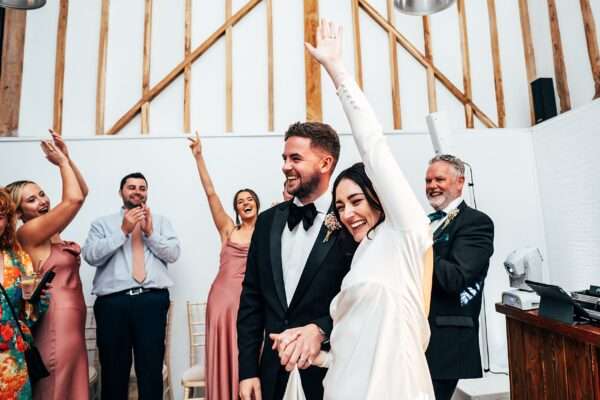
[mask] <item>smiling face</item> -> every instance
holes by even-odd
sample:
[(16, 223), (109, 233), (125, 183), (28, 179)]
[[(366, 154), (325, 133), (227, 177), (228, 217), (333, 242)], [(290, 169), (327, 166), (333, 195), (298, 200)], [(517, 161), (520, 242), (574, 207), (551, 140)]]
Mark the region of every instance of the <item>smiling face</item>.
[(251, 192), (245, 191), (241, 191), (236, 195), (235, 200), (235, 209), (242, 221), (246, 221), (251, 220), (256, 218), (258, 211), (258, 206), (254, 197)]
[(139, 178), (128, 178), (119, 192), (122, 198), (124, 207), (128, 209), (134, 208), (146, 203), (147, 199), (147, 184), (145, 179)]
[(340, 181), (335, 191), (335, 206), (341, 222), (351, 235), (356, 242), (360, 242), (366, 237), (370, 230), (378, 224), (382, 216), (382, 212), (371, 205), (361, 187), (351, 179), (345, 178)]
[(436, 161), (429, 166), (426, 175), (426, 196), (431, 206), (436, 210), (442, 210), (448, 206), (452, 201), (461, 196), (464, 183), (464, 176), (460, 176), (457, 170), (451, 164), (444, 161)]
[(282, 171), (286, 178), (286, 187), (289, 194), (296, 197), (302, 202), (327, 189), (328, 181), (333, 165), (333, 157), (317, 147), (311, 145), (311, 139), (306, 137), (292, 136), (286, 140), (282, 156), (284, 163), (282, 167)]
[(46, 214), (50, 209), (50, 200), (40, 186), (34, 183), (27, 183), (21, 190), (21, 200), (18, 206), (18, 214), (20, 219), (24, 222), (26, 222), (41, 215)]

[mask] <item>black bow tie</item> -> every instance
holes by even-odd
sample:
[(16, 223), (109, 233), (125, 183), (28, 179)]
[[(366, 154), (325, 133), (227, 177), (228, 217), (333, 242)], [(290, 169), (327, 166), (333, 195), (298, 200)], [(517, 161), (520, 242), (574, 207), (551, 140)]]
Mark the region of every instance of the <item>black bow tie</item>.
[(432, 223), (443, 218), (447, 215), (447, 213), (441, 210), (439, 210), (432, 213), (428, 214), (428, 218), (429, 218), (431, 223)]
[(314, 220), (318, 213), (318, 212), (313, 202), (304, 206), (298, 206), (291, 202), (287, 223), (290, 231), (296, 227), (301, 220), (302, 220), (304, 229), (307, 230), (313, 225)]

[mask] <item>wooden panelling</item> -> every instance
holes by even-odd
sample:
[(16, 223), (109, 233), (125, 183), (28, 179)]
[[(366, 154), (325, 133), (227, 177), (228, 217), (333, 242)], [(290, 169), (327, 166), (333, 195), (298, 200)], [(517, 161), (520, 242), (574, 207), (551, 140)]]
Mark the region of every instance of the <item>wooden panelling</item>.
[[(467, 28), (466, 13), (464, 0), (457, 0), (457, 6), (459, 21), (459, 26), (462, 60), (463, 82), (464, 94), (468, 99), (472, 100), (472, 93), (471, 74), (469, 50)], [(474, 126), (472, 104), (465, 103), (465, 122), (467, 128), (473, 128)]]
[[(523, 322), (508, 318), (506, 322), (507, 330), (507, 345), (509, 354), (522, 355), (526, 354), (523, 342), (522, 328)], [(523, 388), (526, 384), (526, 378), (525, 357), (509, 357), (509, 366), (510, 374), (509, 376), (511, 388)], [(520, 400), (526, 398), (521, 395), (522, 391), (511, 392), (511, 400)]]
[(594, 99), (600, 97), (600, 54), (598, 45), (595, 20), (592, 11), (589, 0), (580, 0), (580, 5), (583, 21), (589, 60), (595, 87)]
[(498, 119), (498, 125), (501, 129), (505, 127), (505, 109), (503, 85), (498, 33), (496, 13), (495, 0), (487, 0), (488, 15), (489, 19), (490, 40), (492, 56), (494, 76), (494, 84), (496, 99), (496, 104)]
[(26, 11), (6, 9), (5, 16), (3, 34), (3, 41), (0, 42), (2, 55), (2, 61), (0, 77), (0, 117), (0, 136), (7, 136), (16, 135), (18, 127), (22, 81), (23, 62), (26, 24)]
[(107, 134), (116, 134), (139, 113), (143, 103), (150, 101), (159, 94), (181, 74), (183, 73), (186, 66), (192, 63), (203, 54), (220, 38), (224, 35), (228, 26), (232, 26), (236, 24), (254, 8), (262, 0), (250, 0), (242, 7), (214, 32), (208, 38), (192, 51), (192, 53), (171, 70), (165, 77), (154, 86), (126, 112), (117, 121), (108, 131)]
[(66, 40), (68, 13), (68, 0), (60, 0), (57, 32), (56, 45), (54, 92), (53, 117), (53, 130), (59, 134), (63, 133), (62, 132), (63, 102), (64, 86), (65, 56)]
[[(306, 102), (306, 117), (307, 121), (322, 121), (321, 75), (320, 64), (309, 54), (307, 50), (304, 50), (305, 56), (305, 78), (306, 86), (305, 92)], [(316, 41), (316, 32), (319, 22), (319, 4), (318, 0), (304, 0), (304, 41), (315, 45)]]
[(523, 45), (526, 69), (526, 73), (528, 84), (528, 90), (530, 109), (530, 117), (531, 125), (535, 125), (535, 117), (532, 92), (531, 89), (531, 82), (536, 79), (537, 74), (536, 69), (535, 53), (534, 50), (528, 8), (528, 0), (519, 0), (519, 12)]
[[(543, 376), (541, 355), (539, 351), (527, 351), (527, 349), (540, 349), (543, 342), (542, 338), (537, 329), (527, 325), (522, 325), (521, 330), (522, 328), (525, 363), (525, 373), (527, 383), (526, 388), (527, 398), (534, 399), (544, 399), (544, 390), (543, 385), (540, 385)], [(531, 384), (536, 381), (539, 384)]]
[(560, 103), (560, 108), (561, 112), (565, 112), (571, 109), (571, 104), (565, 64), (558, 18), (555, 0), (547, 0), (551, 34), (554, 66), (555, 77), (557, 90)]
[[(153, 0), (145, 0), (144, 25), (143, 52), (143, 62), (142, 85), (142, 89), (143, 97), (146, 97), (150, 86), (150, 74), (151, 52), (151, 42), (152, 20), (152, 4)], [(150, 102), (149, 101), (142, 103), (141, 114), (141, 134), (148, 134), (149, 130), (149, 110)]]
[(109, 18), (110, 0), (102, 0), (98, 53), (97, 83), (96, 90), (96, 135), (104, 135), (105, 113), (106, 74), (107, 52), (108, 36)]
[[(394, 129), (402, 129), (401, 114), (400, 90), (398, 72), (398, 66), (397, 43), (393, 33), (388, 32), (388, 42), (390, 65), (390, 74), (391, 90), (392, 104), (393, 126)], [(389, 24), (393, 26), (395, 25), (394, 21), (395, 11), (393, 4), (393, 0), (387, 0), (387, 19)]]

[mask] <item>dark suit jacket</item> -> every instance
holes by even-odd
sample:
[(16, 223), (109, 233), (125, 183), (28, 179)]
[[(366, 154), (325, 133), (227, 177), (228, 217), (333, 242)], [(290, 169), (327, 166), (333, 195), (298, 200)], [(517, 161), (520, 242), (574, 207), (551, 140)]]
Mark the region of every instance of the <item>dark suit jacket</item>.
[(485, 214), (468, 206), (463, 202), (458, 206), (459, 212), (453, 220), (444, 228), (444, 223), (434, 234), (434, 269), (431, 304), (429, 319), (431, 334), (430, 342), (426, 354), (432, 378), (442, 379), (478, 378), (482, 376), (479, 346), (479, 315), (481, 307), (483, 285), (489, 266), (489, 260), (493, 252), (493, 244), (494, 228), (492, 220)]
[[(281, 235), (286, 226), (290, 201), (275, 206), (259, 215), (250, 246), (237, 321), (239, 358), (239, 380), (260, 376), (263, 400), (271, 400), (282, 395), (281, 389), (287, 383), (288, 375), (280, 364), (278, 354), (270, 348), (272, 343), (268, 337), (269, 333), (279, 333), (286, 329), (316, 323), (329, 336), (332, 329), (332, 321), (329, 314), (329, 306), (334, 296), (339, 292), (342, 279), (348, 271), (356, 245), (338, 231), (334, 232), (324, 244), (326, 228), (322, 227), (310, 254), (293, 297), (288, 308), (284, 286), (281, 253)], [(308, 400), (322, 399), (323, 395), (322, 381), (327, 369), (311, 367), (301, 371), (302, 384)]]

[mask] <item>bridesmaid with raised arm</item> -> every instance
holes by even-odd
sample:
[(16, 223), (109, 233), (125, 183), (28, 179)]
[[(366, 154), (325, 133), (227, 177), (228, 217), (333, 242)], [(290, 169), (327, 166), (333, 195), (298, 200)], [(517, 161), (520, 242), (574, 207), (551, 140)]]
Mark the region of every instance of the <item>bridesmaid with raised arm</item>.
[(41, 380), (34, 385), (33, 392), (34, 399), (54, 400), (75, 399), (88, 399), (88, 364), (84, 333), (86, 310), (79, 273), (80, 259), (80, 246), (76, 243), (61, 240), (60, 234), (69, 224), (78, 212), (82, 205), (88, 192), (87, 186), (79, 170), (70, 158), (66, 144), (59, 135), (51, 131), (52, 140), (42, 141), (41, 146), (48, 161), (59, 168), (62, 182), (62, 199), (55, 207), (51, 208), (49, 198), (39, 185), (30, 181), (19, 181), (11, 183), (7, 187), (16, 206), (18, 215), (23, 224), (17, 231), (17, 239), (30, 257), (40, 276), (51, 269), (56, 273), (50, 291), (50, 305), (48, 311), (34, 331), (34, 338), (46, 366), (50, 372), (50, 376)]
[(238, 355), (236, 322), (249, 245), (255, 226), (260, 205), (258, 197), (254, 191), (246, 188), (238, 190), (233, 199), (233, 206), (236, 220), (234, 221), (225, 211), (218, 195), (215, 190), (203, 157), (200, 139), (196, 132), (196, 138), (190, 138), (190, 148), (196, 161), (200, 179), (206, 195), (214, 223), (221, 240), (220, 267), (209, 293), (206, 311), (206, 400), (238, 400)]

